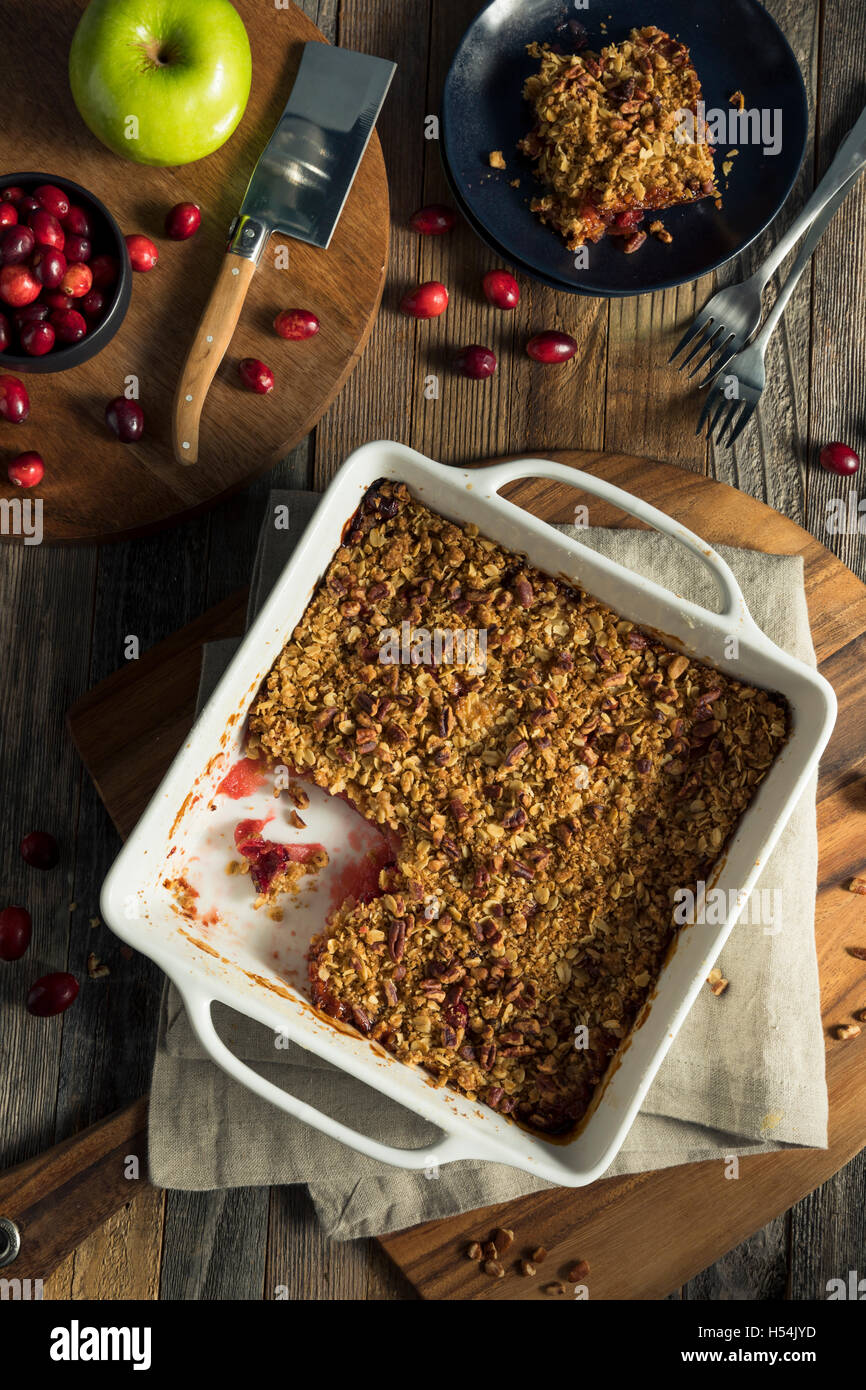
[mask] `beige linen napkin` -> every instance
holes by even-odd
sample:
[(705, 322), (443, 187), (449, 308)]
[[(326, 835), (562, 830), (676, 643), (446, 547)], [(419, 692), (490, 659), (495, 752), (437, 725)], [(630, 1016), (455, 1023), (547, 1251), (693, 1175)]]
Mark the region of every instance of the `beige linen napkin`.
[[(827, 1097), (814, 930), (817, 841), (814, 784), (804, 795), (754, 891), (781, 892), (764, 900), (783, 909), (772, 930), (751, 923), (748, 903), (718, 962), (731, 985), (721, 998), (703, 990), (663, 1064), (609, 1176), (794, 1146), (826, 1147)], [(149, 1112), (151, 1180), (158, 1186), (200, 1190), (230, 1186), (307, 1184), (326, 1233), (340, 1239), (379, 1234), (516, 1197), (547, 1184), (502, 1165), (462, 1161), (428, 1173), (409, 1172), (371, 1161), (279, 1111), (234, 1081), (208, 1059), (196, 1040), (173, 986), (164, 993)], [(424, 1120), (294, 1045), (277, 1050), (272, 1032), (218, 1005), (214, 1020), (226, 1044), (268, 1078), (342, 1121), (397, 1146), (416, 1147), (432, 1143), (438, 1132)], [(785, 650), (814, 665), (800, 559), (721, 547), (761, 628)], [(682, 595), (714, 608), (714, 585), (701, 566), (673, 542), (644, 531), (561, 528), (590, 546)], [(262, 533), (251, 595), (252, 616), (284, 564), (319, 499), (312, 493), (273, 493)], [(207, 696), (234, 649), (234, 643), (216, 643), (206, 650), (201, 695)], [(289, 506), (290, 529), (274, 529), (274, 507)]]

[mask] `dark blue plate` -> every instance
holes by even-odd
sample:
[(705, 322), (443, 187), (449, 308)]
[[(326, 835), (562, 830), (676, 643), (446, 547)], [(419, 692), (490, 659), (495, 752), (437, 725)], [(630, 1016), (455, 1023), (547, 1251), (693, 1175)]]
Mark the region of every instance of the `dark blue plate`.
[[(808, 131), (808, 108), (803, 80), (793, 52), (777, 24), (756, 0), (726, 0), (721, 4), (691, 0), (608, 0), (586, 9), (566, 8), (565, 0), (492, 0), (470, 26), (457, 49), (446, 79), (442, 102), (440, 147), (449, 181), (470, 224), (504, 259), (546, 283), (581, 294), (615, 296), (655, 291), (686, 283), (720, 266), (749, 245), (775, 217), (789, 195), (801, 163)], [(747, 108), (780, 112), (781, 143), (777, 154), (765, 154), (763, 144), (738, 141), (729, 177), (721, 171), (729, 145), (725, 139), (716, 145), (716, 172), (724, 201), (720, 211), (711, 198), (659, 214), (675, 240), (667, 245), (650, 236), (636, 253), (626, 256), (618, 239), (607, 238), (587, 248), (588, 266), (580, 268), (560, 237), (530, 212), (529, 201), (539, 188), (530, 163), (515, 147), (531, 125), (531, 110), (522, 97), (523, 80), (538, 67), (525, 51), (532, 40), (556, 44), (567, 51), (577, 46), (568, 19), (582, 22), (592, 51), (625, 38), (632, 28), (653, 24), (687, 43), (701, 82), (706, 109), (730, 112), (729, 95), (742, 90)], [(489, 151), (502, 150), (508, 167), (503, 171), (489, 168)]]

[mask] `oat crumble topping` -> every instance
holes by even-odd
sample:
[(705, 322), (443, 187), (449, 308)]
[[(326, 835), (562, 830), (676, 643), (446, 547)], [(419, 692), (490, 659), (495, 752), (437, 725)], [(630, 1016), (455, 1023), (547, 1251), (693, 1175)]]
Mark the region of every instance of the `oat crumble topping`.
[(606, 46), (598, 53), (560, 54), (541, 44), (530, 45), (529, 53), (540, 61), (539, 72), (526, 80), (523, 96), (532, 104), (536, 125), (518, 147), (535, 161), (537, 175), (547, 190), (531, 202), (532, 209), (563, 236), (570, 250), (608, 235), (626, 236), (625, 250), (636, 250), (646, 236), (635, 231), (646, 210), (666, 208), (716, 194), (712, 148), (704, 138), (681, 142), (675, 136), (679, 112), (691, 112), (697, 137), (697, 111), (702, 89), (687, 47), (655, 26), (632, 30), (625, 42)]
[[(389, 838), (394, 859), (379, 872), (379, 897), (342, 903), (309, 951), (314, 1005), (445, 1083), (542, 1133), (572, 1131), (656, 979), (676, 929), (672, 915), (674, 889), (707, 878), (788, 734), (788, 708), (783, 698), (754, 688), (674, 651), (585, 592), (565, 586), (467, 525), (454, 524), (417, 502), (402, 484), (383, 482), (369, 490), (306, 611), (263, 685), (249, 716), (248, 749), (348, 800)], [(487, 633), (487, 670), (379, 662), (381, 633), (408, 621), (412, 628), (484, 628)]]

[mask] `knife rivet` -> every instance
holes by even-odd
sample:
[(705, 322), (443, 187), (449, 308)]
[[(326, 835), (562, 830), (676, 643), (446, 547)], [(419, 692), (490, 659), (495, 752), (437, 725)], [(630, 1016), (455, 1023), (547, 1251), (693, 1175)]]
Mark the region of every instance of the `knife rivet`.
[(239, 268), (233, 268), (232, 273), (235, 276), (239, 275)]
[(212, 335), (208, 335), (206, 339), (207, 343), (212, 343), (213, 341), (213, 337)]
[(193, 396), (191, 395), (187, 395), (185, 399), (186, 399), (187, 402), (192, 402), (193, 398)]
[(0, 1217), (0, 1267), (4, 1267), (14, 1262), (20, 1250), (20, 1232), (14, 1221), (6, 1217)]
[(184, 441), (182, 445), (183, 449), (187, 450), (191, 447), (189, 442), (188, 441)]

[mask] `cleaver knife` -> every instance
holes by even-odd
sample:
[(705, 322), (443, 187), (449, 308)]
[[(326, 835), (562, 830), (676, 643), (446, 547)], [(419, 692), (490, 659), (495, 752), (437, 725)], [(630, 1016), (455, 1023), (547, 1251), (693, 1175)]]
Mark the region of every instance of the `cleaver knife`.
[(397, 66), (392, 62), (318, 42), (307, 42), (292, 91), (274, 134), (257, 162), (239, 213), (231, 228), (226, 256), (181, 372), (173, 409), (173, 442), (176, 459), (184, 465), (198, 460), (199, 426), (206, 395), (235, 330), (252, 277), (274, 231), (326, 249), (331, 240)]

